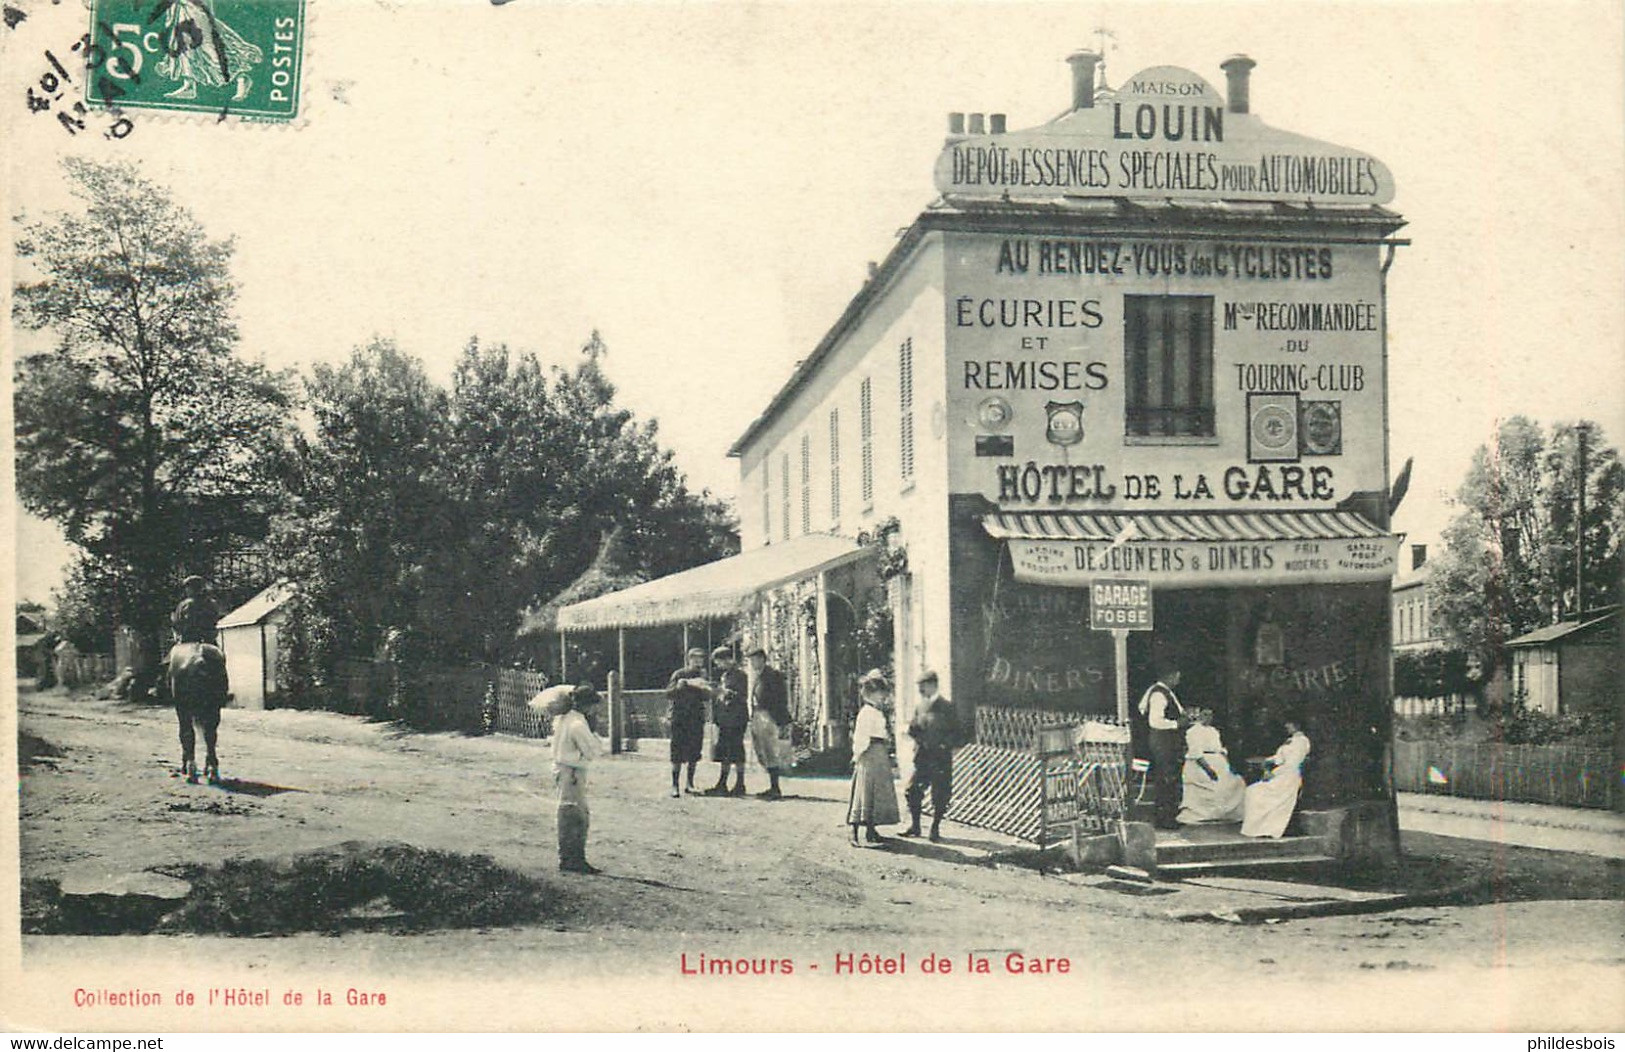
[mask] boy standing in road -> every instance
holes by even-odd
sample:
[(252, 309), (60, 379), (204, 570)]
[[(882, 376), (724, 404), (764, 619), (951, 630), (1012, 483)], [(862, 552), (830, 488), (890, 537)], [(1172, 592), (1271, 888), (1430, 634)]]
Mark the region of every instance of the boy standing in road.
[[(748, 680), (743, 670), (736, 668), (732, 651), (725, 646), (716, 648), (712, 655), (716, 684), (713, 691), (713, 721), (718, 728), (713, 757), (720, 765), (719, 782), (705, 793), (711, 796), (731, 795), (746, 796), (744, 776), (745, 759), (744, 736), (749, 719), (748, 706)], [(735, 783), (731, 791), (727, 787), (730, 766), (737, 770)]]
[(666, 693), (669, 703), (671, 780), (671, 797), (680, 797), (679, 777), (683, 767), (687, 767), (686, 790), (693, 794), (696, 768), (702, 754), (706, 719), (706, 703), (712, 689), (704, 669), (705, 653), (704, 648), (694, 647), (687, 650), (685, 666), (671, 675)]

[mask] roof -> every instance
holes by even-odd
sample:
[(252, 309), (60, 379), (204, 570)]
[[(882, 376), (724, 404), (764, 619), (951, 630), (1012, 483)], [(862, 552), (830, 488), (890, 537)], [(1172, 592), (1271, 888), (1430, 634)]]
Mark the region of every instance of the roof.
[(939, 199), (902, 232), (896, 244), (811, 353), (798, 366), (770, 403), (728, 450), (731, 457), (743, 456), (744, 448), (760, 436), (901, 271), (927, 234), (934, 231), (1019, 231), (1025, 228), (1052, 233), (1065, 233), (1070, 226), (1081, 232), (1108, 231), (1122, 237), (1165, 237), (1177, 229), (1181, 236), (1236, 236), (1254, 224), (1267, 223), (1276, 230), (1289, 230), (1293, 236), (1333, 242), (1375, 242), (1397, 231), (1405, 222), (1398, 213), (1373, 205), (1317, 206), (1288, 202), (1146, 200), (1058, 195), (1054, 200), (1012, 202), (955, 195)]
[(1134, 513), (1001, 512), (983, 516), (983, 525), (989, 536), (999, 539), (1086, 541), (1241, 541), (1314, 540), (1387, 537), (1384, 531), (1357, 514), (1336, 511), (1326, 512), (1236, 513)]
[(1557, 642), (1575, 634), (1591, 630), (1615, 619), (1619, 613), (1619, 608), (1615, 607), (1583, 620), (1568, 620), (1545, 626), (1506, 642), (1507, 647), (1532, 647)]
[(618, 525), (602, 535), (597, 553), (587, 569), (553, 598), (538, 608), (526, 611), (515, 636), (552, 632), (557, 626), (557, 614), (561, 608), (644, 583), (647, 578), (634, 567), (626, 549), (622, 529)]
[(828, 534), (807, 534), (788, 541), (772, 544), (613, 593), (560, 608), (556, 617), (559, 631), (585, 631), (627, 627), (639, 627), (727, 617), (738, 614), (751, 598), (762, 591), (859, 559), (871, 551), (851, 539)]
[(21, 648), (31, 648), (37, 646), (45, 637), (47, 633), (39, 632), (37, 633), (21, 633), (15, 636), (15, 646)]
[(285, 582), (278, 582), (263, 590), (245, 603), (223, 616), (216, 624), (217, 629), (252, 626), (261, 623), (273, 614), (293, 596), (293, 586)]

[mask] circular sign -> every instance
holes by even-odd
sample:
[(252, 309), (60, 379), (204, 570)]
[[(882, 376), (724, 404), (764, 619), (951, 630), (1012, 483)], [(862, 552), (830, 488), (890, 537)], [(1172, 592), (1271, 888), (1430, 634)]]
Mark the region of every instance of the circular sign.
[(1296, 439), (1294, 423), (1290, 409), (1281, 405), (1270, 404), (1261, 407), (1254, 413), (1251, 423), (1253, 441), (1258, 448), (1273, 451), (1285, 451)]
[(1000, 397), (993, 396), (984, 399), (977, 408), (977, 421), (984, 429), (992, 431), (999, 430), (1007, 426), (1013, 418), (1013, 409), (1007, 401)]

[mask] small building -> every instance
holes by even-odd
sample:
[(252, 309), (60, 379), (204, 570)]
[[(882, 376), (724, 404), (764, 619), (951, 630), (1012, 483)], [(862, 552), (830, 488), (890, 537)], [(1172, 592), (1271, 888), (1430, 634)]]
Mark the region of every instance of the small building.
[(279, 582), (266, 588), (242, 605), (223, 616), (217, 623), (219, 644), (225, 653), (229, 688), (233, 696), (232, 706), (245, 709), (264, 709), (276, 693), (280, 627), (286, 620), (286, 605), (293, 593), (291, 585)]
[(1522, 697), (1526, 708), (1556, 715), (1612, 710), (1618, 712), (1625, 704), (1622, 676), (1620, 609), (1615, 607), (1541, 628), (1507, 642), (1513, 698)]

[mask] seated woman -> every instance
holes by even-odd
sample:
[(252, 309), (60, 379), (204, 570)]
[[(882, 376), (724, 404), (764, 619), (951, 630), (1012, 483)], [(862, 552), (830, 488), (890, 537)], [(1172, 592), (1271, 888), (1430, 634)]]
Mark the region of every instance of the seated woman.
[(1182, 773), (1183, 791), (1178, 820), (1182, 825), (1207, 822), (1236, 822), (1242, 819), (1245, 782), (1230, 766), (1219, 732), (1211, 723), (1212, 713), (1208, 709), (1192, 708), (1189, 712), (1192, 722), (1186, 733), (1186, 753)]
[(1296, 719), (1286, 719), (1287, 740), (1266, 763), (1264, 777), (1245, 789), (1243, 822), (1240, 832), (1245, 836), (1279, 838), (1284, 834), (1295, 807), (1301, 786), (1301, 768), (1311, 749), (1310, 742)]

